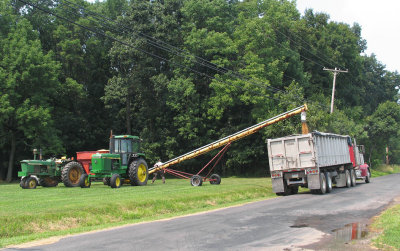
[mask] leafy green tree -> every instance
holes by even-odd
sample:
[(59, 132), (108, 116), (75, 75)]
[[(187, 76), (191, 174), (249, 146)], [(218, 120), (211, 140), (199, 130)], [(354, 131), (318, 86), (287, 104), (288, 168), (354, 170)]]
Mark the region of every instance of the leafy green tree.
[(63, 152), (62, 143), (59, 139), (58, 133), (55, 129), (52, 113), (52, 104), (54, 95), (59, 90), (60, 84), (58, 77), (60, 65), (54, 61), (52, 53), (44, 54), (42, 50), (38, 35), (26, 19), (19, 17), (13, 17), (8, 25), (8, 34), (1, 39), (0, 68), (0, 93), (2, 93), (0, 101), (1, 120), (1, 129), (5, 134), (9, 148), (9, 152), (7, 176), (7, 181), (11, 181), (13, 176), (13, 171), (15, 163), (15, 154), (17, 149), (31, 149), (34, 147), (43, 147), (47, 153)]
[(366, 128), (368, 132), (369, 140), (369, 144), (368, 146), (370, 150), (371, 160), (377, 160), (381, 163), (384, 158), (385, 154), (385, 148), (388, 147), (393, 150), (398, 150), (399, 145), (397, 143), (397, 139), (400, 133), (400, 106), (396, 103), (391, 101), (387, 101), (380, 104), (376, 110), (372, 115), (367, 118), (367, 124)]

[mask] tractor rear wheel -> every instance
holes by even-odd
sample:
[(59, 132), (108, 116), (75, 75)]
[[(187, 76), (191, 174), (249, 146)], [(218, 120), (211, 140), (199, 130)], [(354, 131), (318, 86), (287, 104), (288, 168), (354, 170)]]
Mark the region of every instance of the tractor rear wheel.
[(78, 187), (79, 185), (79, 181), (81, 176), (84, 172), (84, 171), (81, 164), (77, 162), (74, 161), (67, 164), (66, 164), (62, 170), (62, 173), (61, 178), (63, 182), (66, 187)]
[(221, 177), (217, 174), (212, 174), (210, 177), (210, 184), (217, 185), (219, 185), (221, 182)]
[(128, 170), (128, 174), (130, 181), (131, 185), (143, 186), (147, 184), (148, 178), (148, 166), (146, 162), (143, 158), (139, 158), (133, 161), (132, 161), (130, 165)]
[(39, 178), (39, 184), (44, 187), (55, 187), (57, 186), (59, 182), (57, 178), (47, 177), (42, 177), (44, 178)]
[(193, 175), (190, 180), (192, 186), (201, 186), (203, 182), (203, 180), (201, 176), (197, 175)]
[(25, 188), (28, 189), (35, 189), (37, 187), (38, 183), (39, 182), (35, 179), (37, 178), (32, 177), (28, 177), (25, 183)]
[(119, 174), (113, 174), (110, 180), (110, 184), (111, 188), (120, 188), (122, 184), (122, 182)]
[(91, 181), (88, 175), (88, 174), (85, 173), (81, 175), (79, 182), (79, 186), (82, 188), (90, 188), (91, 184)]

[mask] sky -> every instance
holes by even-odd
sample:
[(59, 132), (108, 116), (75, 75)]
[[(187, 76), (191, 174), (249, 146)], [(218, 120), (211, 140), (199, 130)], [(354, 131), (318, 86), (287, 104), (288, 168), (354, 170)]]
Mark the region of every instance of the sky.
[(367, 41), (367, 50), (364, 52), (368, 55), (375, 54), (377, 59), (384, 65), (386, 65), (386, 69), (390, 71), (400, 71), (400, 0), (311, 0), (297, 0), (297, 8), (303, 16), (305, 10), (310, 8), (317, 12), (323, 12), (329, 14), (331, 21), (341, 22), (353, 25), (356, 21), (362, 28), (361, 37)]

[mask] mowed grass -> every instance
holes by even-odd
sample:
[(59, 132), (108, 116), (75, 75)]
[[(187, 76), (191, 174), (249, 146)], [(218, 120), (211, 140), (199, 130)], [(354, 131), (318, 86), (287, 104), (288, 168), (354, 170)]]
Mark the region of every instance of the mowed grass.
[(376, 219), (372, 226), (372, 227), (381, 231), (383, 233), (373, 240), (374, 245), (378, 248), (385, 250), (400, 250), (400, 205), (397, 205), (387, 210)]
[[(377, 229), (382, 233), (378, 237), (373, 240), (373, 244), (377, 247), (384, 250), (400, 250), (400, 205), (397, 205), (385, 211), (375, 219), (373, 225), (372, 223), (372, 228)], [(371, 177), (377, 177), (396, 173), (400, 173), (400, 165), (381, 165), (371, 170)]]
[(224, 207), (275, 197), (272, 188), (270, 178), (223, 178), (221, 185), (212, 185), (207, 182), (200, 187), (191, 187), (189, 180), (173, 179), (167, 179), (166, 184), (162, 184), (161, 180), (157, 180), (154, 184), (140, 187), (125, 185), (118, 189), (113, 189), (98, 182), (92, 183), (92, 187), (88, 189), (74, 188), (66, 188), (62, 184), (54, 188), (39, 187), (33, 190), (21, 189), (18, 184), (0, 184), (0, 247), (11, 245), (49, 237), (82, 232), (138, 222), (149, 221), (177, 216)]

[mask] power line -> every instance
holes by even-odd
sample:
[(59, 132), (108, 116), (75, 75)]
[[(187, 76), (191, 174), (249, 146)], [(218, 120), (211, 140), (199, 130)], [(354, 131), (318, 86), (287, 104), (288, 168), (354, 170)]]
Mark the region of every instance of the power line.
[[(284, 92), (284, 90), (279, 89), (275, 87), (257, 83), (253, 80), (248, 77), (227, 68), (219, 66), (205, 59), (190, 53), (186, 51), (169, 44), (163, 41), (150, 36), (140, 32), (136, 31), (129, 27), (120, 24), (102, 15), (92, 11), (88, 11), (82, 6), (71, 2), (67, 0), (63, 0), (61, 1), (66, 2), (76, 6), (81, 10), (95, 16), (103, 18), (103, 20), (96, 19), (103, 23), (103, 27), (106, 20), (117, 25), (117, 30), (114, 28), (110, 28), (117, 32), (123, 32), (127, 30), (133, 32), (132, 36), (133, 35), (137, 37), (144, 38), (147, 43), (155, 47), (171, 53), (180, 57), (187, 60), (192, 61), (193, 58), (198, 60), (197, 64), (203, 66), (220, 73), (225, 74), (231, 75), (236, 78), (240, 79), (244, 81), (250, 82), (254, 85), (262, 87), (267, 88), (274, 92)], [(65, 3), (61, 3), (75, 10), (79, 10)], [(118, 27), (122, 26), (122, 30)]]
[[(133, 45), (112, 37), (106, 34), (105, 33), (75, 22), (69, 19), (38, 6), (32, 3), (27, 2), (23, 0), (17, 0), (19, 1), (30, 6), (38, 9), (46, 13), (54, 16), (80, 27), (93, 33), (96, 34), (100, 35), (109, 39), (113, 41), (142, 52), (163, 61), (169, 62), (174, 65), (181, 67), (193, 72), (210, 79), (214, 79), (218, 81), (232, 85), (232, 84), (218, 77), (214, 77), (196, 70), (187, 66), (177, 63), (165, 58), (139, 48), (134, 46)], [(256, 95), (260, 95), (260, 93), (253, 92), (252, 90), (245, 90)], [(270, 96), (267, 98), (272, 99), (279, 101), (279, 100), (272, 96)], [(258, 86), (264, 88), (267, 86)], [(242, 85), (237, 87), (242, 88)]]

